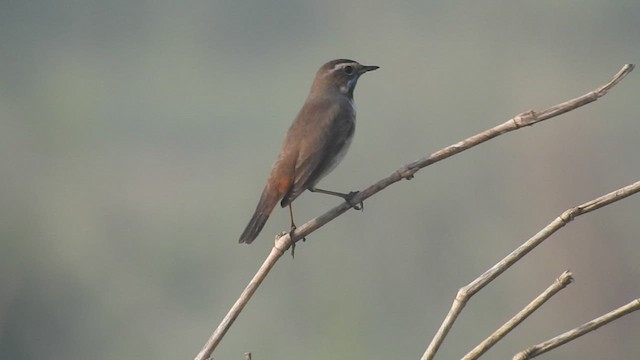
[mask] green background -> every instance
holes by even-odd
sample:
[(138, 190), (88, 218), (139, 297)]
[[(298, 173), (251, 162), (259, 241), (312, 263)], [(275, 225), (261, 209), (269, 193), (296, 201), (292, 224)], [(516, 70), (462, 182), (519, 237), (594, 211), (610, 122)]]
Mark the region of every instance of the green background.
[[(345, 57), (382, 68), (361, 78), (355, 95), (359, 128), (346, 160), (319, 185), (342, 192), (364, 188), (411, 161), (498, 124), (525, 110), (544, 108), (588, 92), (609, 80), (625, 63), (640, 62), (640, 3), (636, 1), (254, 1), (15, 1), (0, 1), (0, 359), (193, 359), (270, 250), (274, 234), (288, 228), (288, 212), (278, 208), (253, 246), (238, 245), (236, 240), (249, 219), (286, 130), (304, 101), (315, 70), (329, 59)], [(296, 258), (283, 257), (219, 346), (215, 359), (240, 359), (250, 350), (256, 359), (414, 359), (420, 356), (445, 315), (456, 292), (568, 208), (640, 179), (638, 163), (640, 74), (637, 70), (600, 101), (560, 117), (504, 136), (421, 171), (411, 182), (403, 181), (367, 200), (364, 213), (350, 211), (308, 237), (297, 249)], [(573, 270), (576, 280), (486, 355), (487, 359), (508, 358), (525, 347), (547, 339), (637, 298), (640, 293), (640, 197), (635, 196), (572, 222), (472, 300), (442, 347), (439, 359), (457, 359), (549, 285), (565, 269)], [(555, 359), (631, 359), (640, 354), (640, 318), (635, 313), (546, 356)], [(335, 198), (306, 193), (294, 203), (299, 224), (339, 204)]]

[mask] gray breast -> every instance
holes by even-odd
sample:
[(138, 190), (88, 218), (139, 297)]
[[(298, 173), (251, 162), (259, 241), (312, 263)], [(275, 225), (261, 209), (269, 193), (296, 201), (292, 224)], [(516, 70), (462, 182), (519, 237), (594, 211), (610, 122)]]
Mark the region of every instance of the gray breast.
[(334, 124), (337, 130), (332, 134), (330, 136), (334, 137), (331, 142), (333, 146), (333, 149), (328, 150), (335, 155), (327, 157), (312, 186), (315, 186), (319, 181), (336, 168), (339, 163), (343, 160), (352, 142), (355, 129), (356, 117), (356, 109), (352, 99), (342, 106), (347, 106), (347, 111), (340, 112), (338, 116), (343, 117), (340, 119), (336, 119), (341, 123)]

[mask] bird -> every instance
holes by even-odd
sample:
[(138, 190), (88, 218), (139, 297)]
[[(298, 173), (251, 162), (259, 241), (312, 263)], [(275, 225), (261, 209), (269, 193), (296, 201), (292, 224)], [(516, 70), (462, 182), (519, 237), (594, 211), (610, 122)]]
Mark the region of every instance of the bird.
[(315, 188), (316, 184), (339, 164), (344, 157), (353, 139), (355, 128), (356, 111), (353, 100), (353, 94), (358, 80), (364, 73), (378, 69), (378, 66), (364, 65), (350, 59), (336, 59), (323, 64), (316, 73), (306, 100), (287, 132), (277, 159), (272, 167), (271, 172), (252, 217), (239, 238), (239, 243), (251, 244), (262, 230), (278, 201), (282, 207), (289, 207), (291, 232), (296, 229), (293, 217), (292, 202), (306, 190), (342, 197), (355, 208), (359, 210), (358, 204), (351, 204), (350, 199), (358, 192), (342, 193)]

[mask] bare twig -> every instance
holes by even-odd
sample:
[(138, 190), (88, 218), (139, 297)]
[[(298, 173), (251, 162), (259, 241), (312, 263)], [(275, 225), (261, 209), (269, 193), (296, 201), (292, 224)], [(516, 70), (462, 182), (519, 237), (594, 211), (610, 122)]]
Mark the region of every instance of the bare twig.
[(473, 281), (459, 290), (450, 310), (423, 356), (421, 360), (432, 359), (457, 318), (470, 298), (554, 233), (566, 225), (576, 217), (598, 209), (605, 206), (634, 194), (640, 191), (640, 181), (614, 191), (576, 207), (567, 210), (532, 237), (488, 270)]
[(276, 236), (275, 244), (267, 258), (229, 311), (200, 352), (195, 358), (197, 360), (209, 360), (212, 353), (249, 300), (277, 261), (291, 245), (291, 238), (288, 236), (285, 237), (280, 234)]
[(565, 271), (547, 289), (513, 317), (498, 329), (486, 339), (479, 344), (471, 351), (463, 357), (463, 360), (472, 360), (478, 358), (509, 333), (513, 329), (517, 326), (553, 296), (570, 284), (573, 280), (572, 274), (568, 271)]
[(300, 226), (292, 233), (286, 234), (278, 239), (274, 248), (254, 277), (197, 356), (194, 360), (205, 360), (209, 358), (215, 348), (254, 292), (282, 254), (293, 244), (350, 209), (353, 204), (358, 204), (387, 187), (403, 179), (411, 179), (420, 169), (480, 144), (505, 133), (546, 120), (590, 103), (603, 96), (633, 70), (634, 65), (626, 64), (614, 77), (611, 81), (595, 90), (577, 98), (558, 104), (540, 112), (531, 111), (518, 115), (502, 124), (442, 149), (426, 157), (419, 159), (400, 168), (387, 177), (382, 179), (354, 196), (349, 202), (345, 202)]
[(590, 321), (578, 327), (544, 342), (530, 347), (517, 354), (513, 358), (513, 360), (527, 360), (554, 349), (587, 333), (595, 330), (617, 319), (640, 309), (640, 298), (638, 298), (625, 305), (606, 314), (600, 317)]

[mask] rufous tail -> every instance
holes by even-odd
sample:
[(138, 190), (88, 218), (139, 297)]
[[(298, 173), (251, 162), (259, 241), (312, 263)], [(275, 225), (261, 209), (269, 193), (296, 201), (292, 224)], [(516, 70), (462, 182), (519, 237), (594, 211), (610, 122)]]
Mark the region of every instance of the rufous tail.
[(277, 191), (274, 191), (267, 185), (264, 190), (259, 201), (253, 216), (240, 237), (239, 242), (249, 244), (253, 242), (259, 234), (263, 228), (280, 197), (278, 196)]

